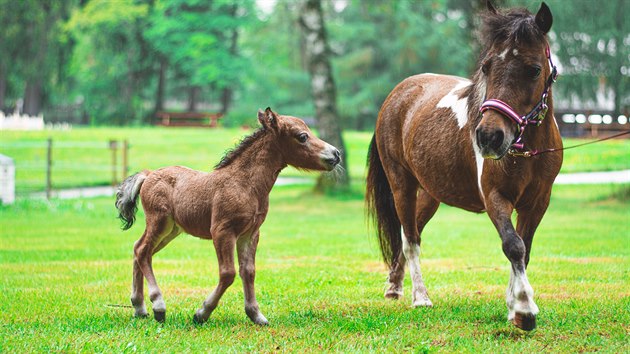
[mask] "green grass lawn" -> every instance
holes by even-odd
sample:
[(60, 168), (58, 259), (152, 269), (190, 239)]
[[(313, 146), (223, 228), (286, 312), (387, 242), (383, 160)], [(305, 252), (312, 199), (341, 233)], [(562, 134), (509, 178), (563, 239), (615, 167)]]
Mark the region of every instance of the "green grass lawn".
[(442, 206), (424, 233), (421, 265), (434, 308), (411, 309), (410, 281), (407, 275), (404, 301), (383, 300), (386, 276), (373, 235), (367, 233), (360, 185), (355, 185), (355, 193), (334, 197), (311, 194), (311, 186), (276, 187), (272, 192), (270, 213), (263, 229), (257, 260), (257, 296), (262, 310), (272, 325), (260, 328), (250, 323), (244, 312), (240, 278), (228, 290), (207, 324), (193, 325), (192, 315), (218, 281), (216, 258), (212, 244), (183, 234), (155, 257), (153, 265), (167, 305), (167, 322), (161, 325), (150, 319), (133, 319), (131, 309), (109, 305), (129, 305), (132, 245), (143, 231), (143, 217), (140, 212), (138, 224), (126, 232), (120, 231), (112, 198), (57, 201), (20, 201), (12, 207), (0, 207), (0, 352), (285, 352), (339, 351), (344, 352), (605, 352), (614, 353), (629, 352), (630, 294), (629, 280), (630, 252), (630, 202), (620, 186), (555, 186), (551, 205), (537, 233), (528, 274), (540, 311), (537, 330), (528, 333), (518, 330), (506, 321), (505, 291), (509, 277), (509, 264), (501, 251), (500, 239), (486, 216)]
[[(130, 173), (172, 165), (182, 165), (200, 170), (209, 171), (218, 162), (225, 151), (235, 145), (245, 135), (252, 132), (240, 129), (213, 129), (146, 127), (137, 128), (118, 127), (114, 128), (77, 128), (67, 131), (54, 130), (50, 131), (28, 132), (4, 131), (0, 137), (0, 153), (10, 156), (16, 161), (17, 194), (24, 195), (29, 192), (44, 190), (46, 181), (46, 139), (50, 136), (53, 140), (53, 161), (52, 178), (53, 188), (61, 188), (110, 184), (112, 177), (110, 163), (112, 154), (107, 148), (109, 139), (120, 140), (126, 139), (130, 142), (129, 163)], [(562, 172), (598, 171), (630, 169), (630, 139), (620, 139), (590, 145), (566, 151)], [(365, 178), (365, 160), (372, 133), (348, 131), (344, 135), (348, 156), (348, 167), (351, 177), (358, 182)], [(305, 176), (300, 172), (289, 168), (282, 173), (286, 176)], [(564, 146), (574, 145), (584, 140), (567, 139)], [(117, 158), (120, 163), (121, 157), (119, 153)]]

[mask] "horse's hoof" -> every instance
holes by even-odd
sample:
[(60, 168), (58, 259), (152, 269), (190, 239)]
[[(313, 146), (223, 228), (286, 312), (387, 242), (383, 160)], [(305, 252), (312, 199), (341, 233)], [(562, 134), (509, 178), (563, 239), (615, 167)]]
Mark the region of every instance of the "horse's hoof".
[(164, 323), (165, 321), (165, 311), (154, 311), (154, 318), (157, 322)]
[(196, 313), (195, 314), (193, 317), (193, 323), (198, 324), (198, 325), (202, 324), (206, 322), (206, 320), (204, 319)]
[(134, 318), (137, 318), (144, 319), (149, 317), (148, 313), (135, 313), (134, 316)]
[(432, 302), (428, 299), (421, 299), (413, 302), (412, 307), (416, 308), (421, 307), (431, 307), (433, 306)]
[(517, 327), (521, 329), (526, 331), (530, 331), (534, 329), (536, 326), (536, 319), (535, 315), (531, 314), (529, 314), (515, 313), (513, 320), (512, 318), (512, 323)]

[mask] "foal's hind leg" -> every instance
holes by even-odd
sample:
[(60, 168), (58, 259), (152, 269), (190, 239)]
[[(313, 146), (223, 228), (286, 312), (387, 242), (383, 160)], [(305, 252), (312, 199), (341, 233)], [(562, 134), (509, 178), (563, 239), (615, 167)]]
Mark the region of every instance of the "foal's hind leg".
[(141, 238), (134, 246), (134, 282), (131, 300), (136, 312), (136, 316), (146, 316), (146, 311), (144, 303), (142, 280), (137, 271), (138, 268), (147, 280), (149, 291), (149, 297), (151, 301), (155, 320), (162, 322), (165, 320), (166, 307), (160, 290), (157, 284), (152, 267), (152, 256), (180, 233), (173, 220), (168, 217), (153, 217), (147, 214), (147, 228)]
[(219, 267), (219, 282), (217, 286), (204, 302), (202, 308), (198, 309), (193, 317), (193, 321), (197, 323), (202, 323), (206, 322), (218, 304), (220, 299), (226, 290), (233, 282), (235, 278), (234, 253), (235, 244), (237, 236), (230, 233), (219, 234), (212, 231), (213, 241), (216, 251)]
[(268, 321), (261, 312), (255, 296), (255, 288), (254, 284), (255, 276), (255, 257), (259, 236), (259, 232), (257, 229), (252, 235), (241, 235), (237, 241), (237, 250), (239, 265), (239, 273), (243, 283), (245, 307), (245, 311), (249, 318), (255, 323), (261, 325), (267, 325)]

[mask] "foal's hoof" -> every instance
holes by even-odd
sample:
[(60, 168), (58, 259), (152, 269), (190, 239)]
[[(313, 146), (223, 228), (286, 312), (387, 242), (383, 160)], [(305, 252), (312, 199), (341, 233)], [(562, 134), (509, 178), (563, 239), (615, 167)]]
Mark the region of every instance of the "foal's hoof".
[(148, 313), (135, 313), (134, 316), (134, 318), (137, 318), (144, 319), (149, 317)]
[(164, 323), (165, 321), (165, 311), (154, 311), (154, 318), (157, 322)]
[(196, 312), (195, 315), (193, 317), (193, 323), (198, 324), (202, 324), (206, 322), (206, 319), (204, 319), (199, 315)]
[(397, 300), (403, 297), (403, 292), (398, 290), (390, 290), (392, 289), (385, 291), (384, 297), (387, 299)]
[(530, 331), (534, 329), (536, 326), (536, 319), (535, 315), (531, 314), (529, 314), (515, 313), (513, 320), (512, 318), (512, 323), (517, 327), (521, 329), (526, 331)]

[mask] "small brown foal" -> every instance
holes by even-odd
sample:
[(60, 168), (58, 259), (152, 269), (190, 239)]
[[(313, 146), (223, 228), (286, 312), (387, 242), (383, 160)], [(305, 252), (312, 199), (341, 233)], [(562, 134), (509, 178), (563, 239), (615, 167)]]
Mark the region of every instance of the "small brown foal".
[(332, 171), (340, 163), (340, 153), (336, 148), (314, 136), (303, 121), (294, 117), (278, 115), (269, 108), (258, 114), (258, 119), (262, 126), (233, 150), (226, 154), (213, 172), (206, 173), (179, 166), (173, 166), (151, 171), (144, 171), (128, 177), (119, 187), (116, 198), (116, 205), (125, 230), (131, 227), (135, 220), (138, 194), (146, 215), (146, 229), (134, 247), (133, 284), (131, 299), (137, 317), (148, 317), (144, 301), (143, 276), (147, 280), (155, 321), (165, 321), (166, 306), (153, 272), (152, 257), (182, 232), (204, 239), (211, 239), (216, 250), (219, 266), (219, 284), (193, 316), (194, 322), (201, 323), (206, 322), (225, 291), (233, 282), (235, 277), (234, 250), (236, 245), (239, 265), (239, 273), (243, 282), (246, 314), (254, 323), (262, 325), (269, 324), (257, 305), (254, 288), (255, 268), (255, 255), (259, 237), (259, 230), (268, 212), (269, 194), (281, 170), (288, 165), (311, 170)]

